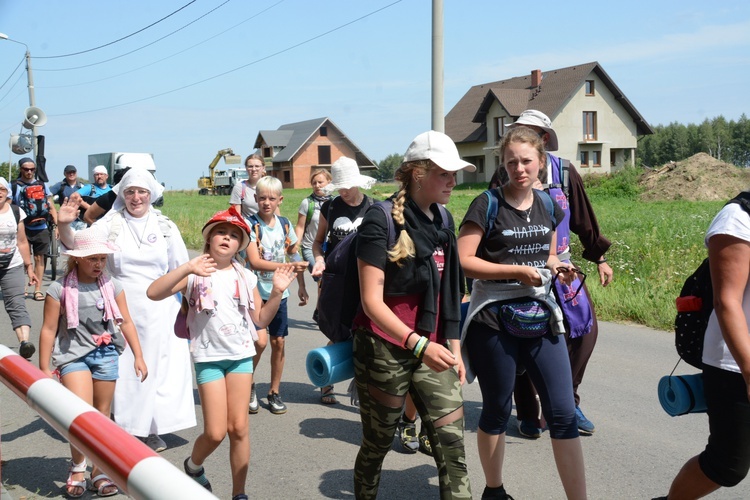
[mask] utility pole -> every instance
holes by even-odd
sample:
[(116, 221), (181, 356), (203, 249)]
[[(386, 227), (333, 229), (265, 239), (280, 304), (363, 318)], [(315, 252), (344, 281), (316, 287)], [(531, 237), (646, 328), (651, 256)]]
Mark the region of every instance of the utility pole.
[(444, 50), (443, 21), (443, 0), (433, 0), (432, 5), (432, 130), (444, 132)]

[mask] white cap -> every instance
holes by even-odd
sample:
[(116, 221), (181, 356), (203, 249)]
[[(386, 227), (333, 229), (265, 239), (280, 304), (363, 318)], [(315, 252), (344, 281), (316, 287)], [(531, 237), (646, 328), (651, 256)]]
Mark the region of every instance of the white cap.
[(527, 125), (538, 127), (542, 129), (549, 134), (549, 138), (545, 148), (546, 151), (558, 151), (558, 140), (555, 132), (552, 128), (551, 121), (547, 115), (537, 110), (530, 109), (522, 112), (518, 119), (513, 123), (505, 126), (511, 128), (518, 126)]
[(448, 136), (440, 132), (431, 130), (417, 136), (412, 142), (408, 148), (404, 156), (404, 162), (423, 160), (430, 160), (444, 170), (452, 172), (465, 169), (471, 172), (475, 171), (476, 167), (472, 164), (461, 159), (454, 143)]
[(108, 176), (108, 172), (106, 167), (102, 165), (97, 165), (93, 170), (93, 174), (107, 174)]

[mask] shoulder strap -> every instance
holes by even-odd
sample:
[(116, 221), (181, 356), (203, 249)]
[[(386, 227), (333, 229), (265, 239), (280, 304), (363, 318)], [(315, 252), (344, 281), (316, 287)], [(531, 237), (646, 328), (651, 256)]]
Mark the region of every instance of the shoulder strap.
[(552, 199), (550, 195), (546, 191), (534, 189), (534, 191), (538, 193), (544, 203), (545, 207), (549, 214), (552, 221), (556, 224), (554, 204)]
[(121, 230), (124, 217), (121, 210), (115, 212), (109, 225), (109, 231), (108, 242), (114, 243), (119, 235)]
[[(569, 181), (570, 161), (548, 153), (548, 157), (550, 160), (550, 164), (552, 168), (553, 177), (552, 178), (552, 183), (544, 185), (545, 189), (552, 188), (560, 188), (568, 199), (570, 190)], [(557, 176), (558, 182), (554, 181)]]
[(256, 237), (256, 243), (260, 249), (261, 242), (262, 230), (259, 220), (255, 214), (248, 217), (251, 224), (251, 230), (255, 233)]
[(392, 201), (390, 199), (374, 203), (374, 205), (380, 208), (384, 213), (386, 217), (387, 227), (387, 244), (389, 250), (395, 245), (395, 228), (393, 220), (392, 211), (393, 206)]
[(307, 214), (305, 223), (305, 227), (306, 227), (310, 224), (315, 208), (315, 199), (314, 199), (312, 194), (307, 197), (308, 203)]
[(10, 206), (15, 219), (17, 225), (20, 221), (20, 210), (18, 206), (12, 203), (11, 202)]
[(12, 190), (11, 196), (13, 199), (16, 195), (17, 188), (18, 184), (16, 180), (12, 180), (11, 182), (11, 186)]
[(291, 243), (291, 239), (289, 235), (291, 226), (291, 222), (288, 218), (279, 215), (278, 218), (280, 223), (282, 224), (285, 241), (285, 249), (288, 249)]
[(483, 193), (488, 199), (488, 203), (485, 224), (485, 235), (489, 234), (494, 227), (494, 222), (498, 213), (500, 193), (499, 192), (500, 187), (487, 190)]
[(732, 199), (727, 202), (727, 205), (733, 203), (739, 204), (744, 211), (750, 214), (750, 192), (743, 191), (736, 196)]

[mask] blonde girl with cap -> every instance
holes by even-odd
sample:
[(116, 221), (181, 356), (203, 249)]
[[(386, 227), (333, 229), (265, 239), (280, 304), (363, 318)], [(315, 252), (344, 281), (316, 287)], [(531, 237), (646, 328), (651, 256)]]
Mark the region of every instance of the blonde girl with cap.
[[(398, 192), (392, 198), (392, 211), (388, 216), (379, 206), (368, 210), (358, 231), (356, 254), (360, 280), (361, 308), (354, 320), (353, 354), (357, 389), (359, 394), (363, 439), (354, 467), (354, 492), (357, 499), (376, 499), (382, 463), (391, 446), (407, 394), (411, 395), (428, 434), (438, 472), (441, 499), (471, 498), (464, 446), (464, 413), (461, 386), (466, 376), (459, 345), (459, 326), (461, 293), (459, 265), (454, 225), (450, 213), (440, 206), (449, 203), (458, 170), (475, 171), (475, 166), (460, 159), (455, 145), (446, 134), (431, 130), (416, 137), (406, 152), (403, 163), (394, 176), (400, 183)], [(388, 249), (387, 217), (393, 217), (396, 240), (394, 248)]]
[[(48, 376), (60, 379), (64, 386), (109, 418), (119, 367), (119, 357), (127, 345), (133, 354), (134, 364), (127, 367), (143, 382), (148, 374), (136, 329), (129, 312), (125, 292), (119, 281), (109, 277), (105, 271), (108, 256), (120, 250), (108, 241), (105, 234), (95, 228), (89, 228), (76, 232), (72, 249), (61, 253), (68, 256), (67, 271), (61, 279), (50, 284), (45, 300), (43, 325), (40, 332), (39, 355), (39, 368)], [(72, 460), (66, 485), (67, 497), (77, 498), (83, 495), (88, 484), (83, 476), (87, 469), (86, 459), (83, 453), (71, 445)], [(94, 463), (89, 488), (102, 497), (118, 494), (118, 487)]]
[(292, 264), (283, 264), (273, 273), (273, 287), (268, 301), (263, 304), (258, 289), (256, 275), (237, 260), (237, 254), (248, 247), (251, 230), (240, 213), (232, 206), (228, 210), (216, 213), (203, 227), (202, 233), (205, 240), (204, 253), (171, 271), (152, 283), (146, 292), (151, 300), (162, 300), (179, 292), (187, 299), (187, 324), (204, 422), (204, 431), (195, 441), (190, 457), (186, 458), (183, 465), (187, 474), (211, 492), (211, 487), (202, 464), (228, 434), (232, 484), (233, 500), (246, 500), (245, 489), (250, 453), (248, 406), (250, 401), (253, 368), (254, 342), (267, 343), (265, 328), (275, 316), (284, 291), (296, 277)]

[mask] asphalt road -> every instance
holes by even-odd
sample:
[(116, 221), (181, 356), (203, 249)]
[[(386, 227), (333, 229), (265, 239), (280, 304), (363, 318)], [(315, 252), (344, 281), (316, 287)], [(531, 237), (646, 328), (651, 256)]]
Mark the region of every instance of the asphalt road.
[[(600, 323), (600, 337), (581, 390), (583, 410), (598, 428), (593, 436), (582, 438), (590, 499), (646, 499), (666, 494), (670, 482), (685, 460), (703, 450), (707, 435), (707, 420), (705, 414), (670, 417), (660, 408), (656, 393), (659, 378), (670, 372), (677, 359), (671, 334), (636, 326)], [(296, 307), (296, 284), (290, 299), (290, 333), (281, 394), (290, 409), (284, 416), (271, 415), (263, 398), (259, 414), (250, 416), (252, 451), (247, 491), (251, 498), (287, 499), (352, 498), (352, 468), (360, 437), (359, 414), (344, 394), (347, 383), (336, 386), (342, 405), (328, 406), (319, 405), (319, 392), (308, 382), (304, 364), (307, 351), (324, 344), (324, 338), (311, 321), (312, 306)], [(0, 457), (2, 461), (2, 499), (63, 498), (61, 489), (67, 476), (68, 445), (56, 432), (6, 387), (0, 384)], [(534, 441), (519, 437), (514, 425), (508, 432), (504, 476), (507, 491), (517, 499), (565, 498), (554, 464), (548, 433)], [(433, 459), (422, 454), (408, 455), (394, 449), (385, 459), (379, 499), (439, 498)], [(476, 445), (476, 428), (482, 401), (477, 383), (464, 388), (466, 415), (466, 451), (474, 495), (478, 498), (485, 487)], [(226, 440), (204, 465), (218, 498), (232, 497)], [(161, 454), (179, 468), (201, 427), (164, 436), (170, 448)], [(4, 310), (0, 315), (0, 342), (16, 350), (17, 343)], [(750, 498), (750, 480), (735, 488), (718, 491), (711, 498)], [(32, 337), (37, 339), (42, 317), (42, 302), (27, 301), (33, 320)], [(270, 366), (265, 358), (257, 373), (259, 395), (267, 394)], [(681, 363), (677, 373), (691, 373), (694, 369)], [(201, 425), (199, 405), (195, 407)]]

